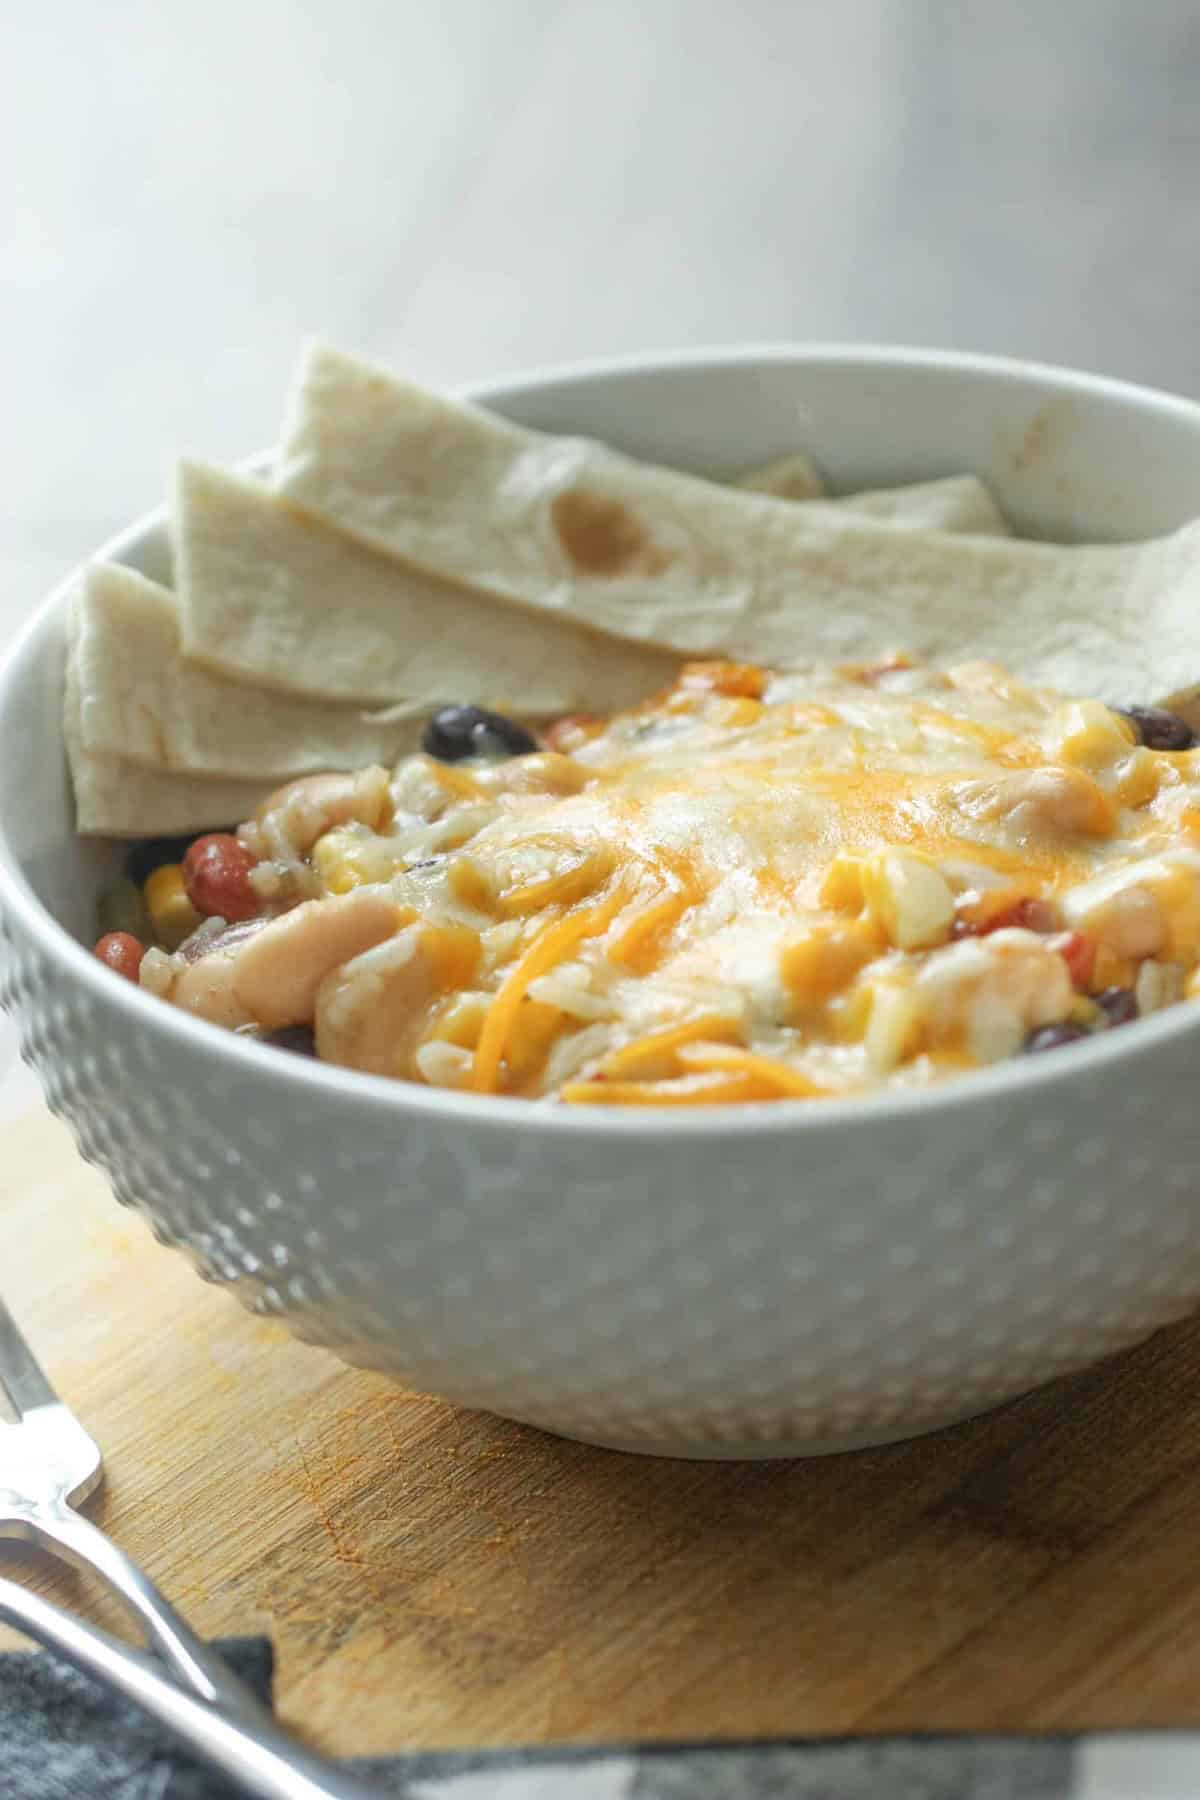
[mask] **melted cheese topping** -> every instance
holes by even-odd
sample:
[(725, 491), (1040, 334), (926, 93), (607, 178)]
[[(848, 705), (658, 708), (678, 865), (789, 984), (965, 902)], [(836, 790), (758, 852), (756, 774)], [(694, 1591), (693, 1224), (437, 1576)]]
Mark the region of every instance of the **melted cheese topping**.
[[(425, 972), (419, 1018), (397, 1017), (389, 1072), (404, 1078), (575, 1104), (688, 1104), (795, 1098), (933, 1081), (1015, 1052), (1039, 1027), (1104, 1023), (1092, 995), (1119, 973), (1135, 984), (1146, 965), (1167, 973), (1142, 980), (1138, 994), (1177, 997), (1200, 955), (1200, 754), (1146, 752), (1124, 719), (1097, 703), (1031, 690), (994, 665), (971, 664), (943, 673), (896, 662), (871, 670), (772, 672), (730, 664), (689, 664), (672, 690), (609, 722), (573, 721), (548, 736), (569, 750), (451, 770), (418, 756), (401, 763), (392, 781), (393, 817), (382, 830), (342, 825), (314, 846), (310, 864), (328, 894), (386, 881), (408, 920), (473, 932), (479, 955)], [(338, 1010), (317, 1003), (319, 1053), (354, 1064), (354, 1041), (339, 1038)], [(339, 1007), (356, 981), (353, 961), (337, 972)]]

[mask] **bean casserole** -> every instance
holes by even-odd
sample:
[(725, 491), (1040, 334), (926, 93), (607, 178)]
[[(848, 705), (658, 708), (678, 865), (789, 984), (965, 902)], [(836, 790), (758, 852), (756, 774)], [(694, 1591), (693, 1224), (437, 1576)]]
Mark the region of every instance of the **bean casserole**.
[(598, 444), (529, 432), (318, 346), (305, 354), (271, 479), (259, 482), (184, 461), (172, 502), (173, 588), (112, 564), (90, 569), (70, 624), (64, 719), (80, 831), (141, 839), (107, 908), (98, 955), (152, 993), (211, 1022), (367, 1072), (431, 1086), (565, 1104), (685, 1105), (797, 1099), (920, 1086), (1024, 1052), (1057, 1049), (1193, 995), (1200, 985), (1200, 756), (1185, 711), (1199, 673), (1200, 525), (1136, 545), (1054, 545), (1021, 540), (974, 474), (832, 498), (808, 458), (792, 455), (722, 483), (642, 464)]
[(144, 903), (157, 948), (108, 934), (98, 952), (167, 1000), (219, 1024), (300, 1045), (345, 1066), (438, 1086), (570, 1103), (675, 1105), (773, 1100), (922, 1084), (1017, 1053), (1067, 1044), (1193, 993), (1200, 959), (1200, 762), (1189, 727), (1169, 714), (1123, 713), (1028, 686), (992, 663), (963, 663), (942, 671), (894, 659), (881, 667), (778, 673), (736, 663), (688, 663), (669, 690), (612, 718), (565, 717), (536, 740), (519, 726), (473, 708), (447, 709), (426, 727), (427, 751), (355, 773), (307, 777), (282, 787), (236, 835), (208, 834), (145, 878)]

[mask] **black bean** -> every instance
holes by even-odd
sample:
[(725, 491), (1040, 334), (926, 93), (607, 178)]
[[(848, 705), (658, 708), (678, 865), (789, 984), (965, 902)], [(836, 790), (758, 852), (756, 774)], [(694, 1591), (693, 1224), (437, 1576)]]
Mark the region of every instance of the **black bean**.
[(1174, 752), (1190, 749), (1197, 743), (1196, 733), (1186, 720), (1166, 709), (1134, 706), (1114, 709), (1134, 725), (1141, 744), (1152, 750)]
[(1107, 1021), (1110, 1026), (1119, 1026), (1137, 1019), (1139, 1012), (1136, 996), (1132, 989), (1114, 985), (1093, 996), (1095, 1003), (1107, 1014)]
[(428, 722), (422, 735), (422, 747), (428, 755), (444, 762), (456, 762), (471, 759), (497, 760), (537, 752), (537, 740), (519, 723), (502, 715), (477, 706), (455, 705), (441, 708)]
[(299, 1055), (315, 1056), (315, 1042), (313, 1030), (310, 1026), (298, 1025), (275, 1031), (266, 1035), (262, 1041), (276, 1047)]
[(1067, 1021), (1046, 1025), (1032, 1031), (1025, 1040), (1024, 1049), (1025, 1053), (1039, 1053), (1078, 1041), (1090, 1035), (1086, 1027)]
[(131, 846), (126, 856), (125, 872), (129, 880), (140, 887), (155, 869), (166, 864), (181, 862), (184, 855), (197, 834), (192, 833), (186, 836), (153, 838), (141, 841)]

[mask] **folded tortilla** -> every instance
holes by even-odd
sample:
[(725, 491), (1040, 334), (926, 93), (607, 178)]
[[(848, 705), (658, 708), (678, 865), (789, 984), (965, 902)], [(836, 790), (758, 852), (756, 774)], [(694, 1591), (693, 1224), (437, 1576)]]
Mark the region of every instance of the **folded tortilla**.
[(965, 474), (834, 497), (827, 496), (824, 481), (813, 460), (803, 453), (796, 453), (746, 471), (733, 483), (734, 487), (801, 502), (824, 499), (828, 504), (907, 527), (989, 535), (1011, 535), (1011, 528), (984, 483), (975, 475)]
[(180, 834), (233, 824), (248, 817), (276, 784), (270, 777), (246, 781), (212, 779), (149, 769), (114, 756), (93, 754), (84, 747), (81, 724), (80, 680), (74, 633), (69, 634), (64, 689), (64, 735), (75, 800), (77, 830), (80, 834), (133, 838)]
[(824, 480), (817, 466), (812, 459), (802, 452), (797, 452), (748, 469), (733, 484), (740, 488), (774, 495), (780, 498), (802, 501), (823, 497), (825, 491)]
[(427, 708), (402, 705), (384, 723), (364, 717), (362, 710), (246, 686), (184, 661), (180, 651), (178, 603), (174, 593), (120, 565), (95, 564), (86, 571), (75, 622), (82, 744), (89, 753), (119, 757), (152, 769), (237, 778), (288, 777), (324, 769), (354, 769), (372, 763), (390, 764), (417, 747)]
[(399, 701), (417, 710), (463, 700), (536, 716), (581, 710), (608, 712), (638, 701), (673, 677), (679, 660), (666, 647), (616, 639), (577, 619), (512, 604), (396, 563), (253, 481), (186, 460), (179, 465), (173, 517), (182, 653), (186, 660), (240, 681), (319, 699), (380, 704)]
[(831, 499), (826, 503), (862, 516), (885, 520), (899, 527), (986, 536), (1011, 536), (1011, 528), (985, 484), (977, 477), (969, 474), (874, 490), (867, 490)]
[[(870, 658), (893, 646), (925, 657), (994, 657), (1028, 678), (1116, 701), (1195, 689), (1200, 672), (1200, 526), (1140, 545), (1071, 547), (904, 528), (820, 501), (799, 504), (638, 463), (594, 442), (525, 431), (475, 406), (445, 399), (318, 344), (306, 351), (291, 398), (275, 480), (288, 499), (403, 564), (526, 607), (546, 619), (585, 618), (605, 631), (689, 654), (721, 653), (769, 663)], [(367, 679), (367, 658), (348, 644), (343, 680), (360, 684)], [(195, 653), (210, 654), (212, 643), (196, 634)], [(274, 616), (276, 595), (264, 594), (264, 605)]]

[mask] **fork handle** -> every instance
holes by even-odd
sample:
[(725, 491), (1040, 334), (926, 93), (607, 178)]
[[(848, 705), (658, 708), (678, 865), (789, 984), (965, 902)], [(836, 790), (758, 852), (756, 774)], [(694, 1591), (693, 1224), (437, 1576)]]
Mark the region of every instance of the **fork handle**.
[(259, 1725), (270, 1717), (254, 1694), (217, 1654), (201, 1641), (143, 1571), (92, 1522), (64, 1506), (37, 1512), (29, 1521), (30, 1534), (40, 1547), (60, 1555), (105, 1580), (141, 1622), (148, 1637), (161, 1656), (203, 1700), (221, 1703), (227, 1710)]
[(256, 1800), (381, 1800), (380, 1791), (313, 1755), (279, 1729), (265, 1712), (261, 1721), (231, 1716), (160, 1675), (152, 1658), (129, 1647), (5, 1578), (0, 1576), (0, 1620), (10, 1624), (149, 1713), (202, 1760), (219, 1769)]

